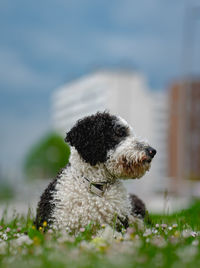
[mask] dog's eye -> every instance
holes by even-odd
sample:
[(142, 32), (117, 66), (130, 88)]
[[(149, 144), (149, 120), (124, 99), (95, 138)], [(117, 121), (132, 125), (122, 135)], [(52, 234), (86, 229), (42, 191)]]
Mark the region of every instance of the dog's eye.
[(123, 137), (127, 136), (127, 128), (123, 127), (119, 125), (116, 125), (114, 128), (114, 130), (115, 134), (119, 137)]

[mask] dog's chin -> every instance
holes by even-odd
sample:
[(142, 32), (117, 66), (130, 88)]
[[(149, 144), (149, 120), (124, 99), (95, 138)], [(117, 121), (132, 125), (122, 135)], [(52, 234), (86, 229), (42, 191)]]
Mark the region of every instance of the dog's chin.
[(147, 171), (149, 171), (149, 170), (151, 166), (151, 160), (149, 159), (145, 159), (147, 160), (143, 160), (143, 161), (136, 164), (130, 163), (132, 164), (126, 163), (128, 164), (122, 166), (124, 167), (121, 169), (121, 175), (120, 177), (124, 179), (139, 179), (144, 176)]

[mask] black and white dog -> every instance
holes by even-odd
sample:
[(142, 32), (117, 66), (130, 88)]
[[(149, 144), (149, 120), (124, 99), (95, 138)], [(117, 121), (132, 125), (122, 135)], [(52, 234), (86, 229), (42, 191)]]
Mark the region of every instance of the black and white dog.
[(67, 134), (65, 141), (68, 142), (71, 148), (71, 153), (69, 163), (66, 168), (62, 170), (55, 180), (51, 182), (42, 195), (37, 209), (36, 224), (37, 228), (43, 226), (43, 222), (47, 222), (48, 227), (55, 229), (64, 229), (68, 231), (76, 231), (92, 222), (92, 223), (113, 225), (113, 221), (117, 218), (118, 224), (127, 228), (130, 223), (135, 221), (137, 216), (144, 217), (145, 211), (145, 207), (142, 201), (134, 195), (128, 196), (127, 192), (121, 180), (131, 178), (140, 178), (149, 170), (152, 159), (156, 155), (156, 150), (151, 147), (145, 142), (139, 141), (134, 135), (132, 129), (125, 120), (107, 112), (99, 112), (94, 115), (89, 116), (79, 120), (71, 130)]

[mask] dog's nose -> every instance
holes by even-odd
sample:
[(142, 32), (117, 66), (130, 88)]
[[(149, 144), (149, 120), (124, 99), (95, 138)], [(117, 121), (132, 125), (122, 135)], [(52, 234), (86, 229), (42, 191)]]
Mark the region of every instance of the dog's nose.
[(147, 147), (146, 150), (147, 155), (151, 157), (152, 158), (155, 156), (156, 152), (156, 150), (155, 149), (151, 147)]

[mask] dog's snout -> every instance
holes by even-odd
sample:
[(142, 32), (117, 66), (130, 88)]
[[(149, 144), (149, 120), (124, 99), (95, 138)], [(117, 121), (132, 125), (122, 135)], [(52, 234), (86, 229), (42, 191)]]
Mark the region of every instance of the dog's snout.
[(147, 147), (146, 150), (147, 155), (151, 157), (152, 158), (155, 156), (156, 152), (156, 150), (155, 149), (151, 147)]

